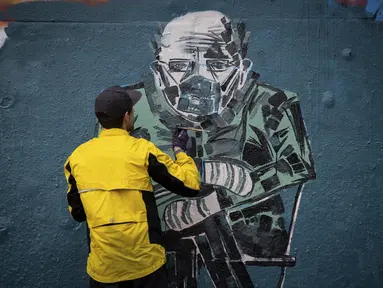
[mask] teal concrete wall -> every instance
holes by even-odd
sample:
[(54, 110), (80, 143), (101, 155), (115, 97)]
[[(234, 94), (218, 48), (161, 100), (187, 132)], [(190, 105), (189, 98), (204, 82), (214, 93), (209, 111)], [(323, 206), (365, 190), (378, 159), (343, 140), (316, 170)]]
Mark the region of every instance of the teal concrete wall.
[[(383, 286), (382, 253), (383, 232), (379, 225), (382, 218), (382, 203), (383, 112), (383, 23), (368, 17), (365, 7), (349, 7), (322, 0), (215, 1), (112, 1), (92, 7), (77, 3), (31, 3), (12, 6), (0, 13), (2, 21), (12, 20), (5, 30), (8, 38), (0, 50), (0, 197), (0, 287), (87, 287), (87, 277), (85, 269), (87, 253), (86, 227), (73, 221), (68, 214), (66, 199), (66, 185), (63, 173), (63, 163), (73, 149), (94, 135), (95, 119), (92, 111), (94, 98), (104, 87), (139, 82), (141, 74), (149, 71), (149, 63), (154, 59), (148, 43), (157, 28), (157, 22), (167, 22), (177, 16), (193, 11), (218, 10), (232, 18), (244, 20), (252, 34), (248, 55), (254, 62), (254, 69), (261, 74), (261, 79), (277, 87), (298, 92), (316, 166), (317, 179), (305, 187), (292, 244), (292, 253), (298, 258), (296, 267), (288, 268), (285, 287), (292, 288), (340, 287), (355, 288), (378, 288)], [(279, 268), (248, 267), (255, 287), (275, 287), (279, 276)], [(199, 287), (211, 287), (203, 273)]]

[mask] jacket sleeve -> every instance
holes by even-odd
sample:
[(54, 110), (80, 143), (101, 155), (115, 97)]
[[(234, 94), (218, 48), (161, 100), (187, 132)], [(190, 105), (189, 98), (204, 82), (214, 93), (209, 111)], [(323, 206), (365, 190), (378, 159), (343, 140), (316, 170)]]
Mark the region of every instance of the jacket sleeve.
[(86, 221), (86, 216), (77, 187), (76, 181), (72, 173), (72, 171), (69, 160), (68, 158), (64, 166), (64, 171), (66, 179), (68, 186), (67, 195), (67, 199), (71, 215), (76, 221), (81, 222)]
[(175, 162), (171, 158), (171, 157), (160, 150), (154, 144), (150, 143), (151, 144), (148, 157), (148, 171), (151, 178), (158, 183), (171, 192), (178, 194), (185, 197), (195, 197), (198, 193), (200, 189), (200, 178), (198, 169), (192, 158), (187, 155), (186, 153), (182, 152), (177, 153)]

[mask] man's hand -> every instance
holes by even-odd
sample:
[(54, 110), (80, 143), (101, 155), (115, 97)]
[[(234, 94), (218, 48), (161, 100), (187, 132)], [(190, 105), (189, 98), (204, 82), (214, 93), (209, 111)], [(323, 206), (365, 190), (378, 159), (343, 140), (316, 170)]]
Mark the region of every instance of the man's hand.
[(175, 153), (180, 152), (180, 150), (185, 151), (186, 151), (187, 143), (189, 138), (188, 135), (187, 131), (183, 129), (176, 128), (174, 133), (173, 136), (172, 143), (173, 149)]

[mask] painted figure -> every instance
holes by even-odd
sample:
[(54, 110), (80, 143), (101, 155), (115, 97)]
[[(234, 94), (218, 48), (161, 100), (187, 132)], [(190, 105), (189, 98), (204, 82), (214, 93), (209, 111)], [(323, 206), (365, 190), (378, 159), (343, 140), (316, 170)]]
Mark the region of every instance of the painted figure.
[[(292, 231), (285, 227), (284, 206), (280, 192), (289, 187), (299, 187), (296, 199), (300, 199), (303, 183), (315, 178), (315, 170), (297, 95), (259, 82), (251, 60), (246, 57), (250, 34), (243, 22), (235, 23), (218, 11), (207, 11), (186, 14), (173, 20), (160, 29), (152, 42), (156, 59), (150, 66), (153, 75), (146, 75), (143, 84), (151, 113), (139, 109), (136, 126), (143, 126), (147, 128), (134, 131), (134, 136), (149, 138), (166, 153), (171, 152), (171, 146), (167, 145), (177, 124), (201, 129), (205, 131), (189, 131), (188, 154), (193, 157), (198, 166), (202, 181), (200, 194), (194, 198), (183, 198), (172, 194), (159, 185), (155, 185), (156, 200), (161, 215), (167, 253), (170, 287), (197, 287), (197, 277), (201, 267), (205, 267), (213, 287), (254, 287), (246, 268), (247, 265), (275, 265), (285, 267), (294, 264), (295, 258), (288, 255)], [(295, 220), (298, 202), (295, 204), (293, 214)], [(154, 115), (149, 119), (143, 117), (144, 113)], [(159, 123), (152, 129), (151, 121)], [(279, 286), (283, 285), (284, 273), (282, 279)]]

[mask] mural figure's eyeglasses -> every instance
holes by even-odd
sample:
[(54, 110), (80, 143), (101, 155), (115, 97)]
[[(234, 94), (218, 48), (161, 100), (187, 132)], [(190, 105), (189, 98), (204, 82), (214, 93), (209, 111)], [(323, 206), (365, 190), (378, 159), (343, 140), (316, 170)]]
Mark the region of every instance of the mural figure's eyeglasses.
[[(168, 62), (160, 61), (154, 61), (151, 66), (156, 64), (165, 66), (169, 72), (191, 72), (194, 68), (196, 66), (196, 62), (192, 60), (172, 60)], [(198, 63), (199, 66), (206, 67), (206, 70), (210, 72), (223, 72), (230, 68), (238, 68), (231, 64), (229, 60), (225, 59), (207, 59), (205, 63)]]

